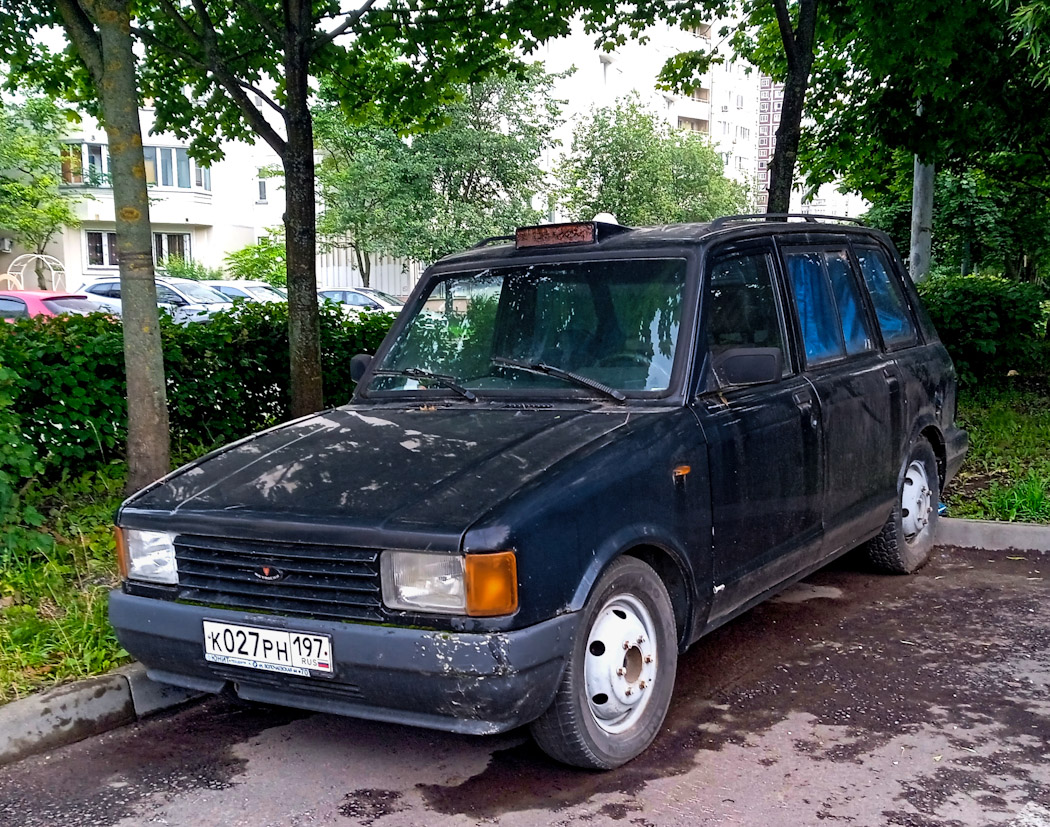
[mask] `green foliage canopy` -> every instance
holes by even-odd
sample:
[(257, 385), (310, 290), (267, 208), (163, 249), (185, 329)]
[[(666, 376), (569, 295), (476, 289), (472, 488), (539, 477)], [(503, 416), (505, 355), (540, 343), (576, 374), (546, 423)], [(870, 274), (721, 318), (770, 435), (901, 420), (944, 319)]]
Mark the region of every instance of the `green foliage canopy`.
[(542, 153), (553, 145), (551, 134), (558, 118), (559, 104), (551, 98), (552, 77), (537, 64), (454, 89), (455, 99), (434, 111), (440, 125), (404, 139), (395, 128), (375, 118), (363, 123), (347, 119), (340, 107), (332, 102), (315, 111), (315, 136), (324, 157), (317, 172), (325, 208), (320, 230), (335, 244), (340, 238), (354, 250), (366, 286), (372, 254), (380, 253), (431, 261), (486, 237), (506, 234), (522, 224), (536, 223), (542, 215), (532, 207), (533, 198), (544, 188), (544, 174), (539, 164)]
[(602, 211), (613, 213), (622, 224), (645, 225), (709, 220), (717, 216), (742, 212), (748, 203), (745, 187), (724, 177), (722, 160), (704, 136), (683, 130), (673, 130), (654, 114), (646, 110), (636, 98), (626, 98), (612, 106), (594, 109), (576, 128), (571, 146), (558, 171), (562, 200), (571, 218), (587, 220)]
[(284, 287), (287, 282), (286, 250), (282, 229), (270, 229), (257, 243), (248, 245), (227, 255), (224, 261), (226, 269), (231, 278), (264, 281), (273, 286)]

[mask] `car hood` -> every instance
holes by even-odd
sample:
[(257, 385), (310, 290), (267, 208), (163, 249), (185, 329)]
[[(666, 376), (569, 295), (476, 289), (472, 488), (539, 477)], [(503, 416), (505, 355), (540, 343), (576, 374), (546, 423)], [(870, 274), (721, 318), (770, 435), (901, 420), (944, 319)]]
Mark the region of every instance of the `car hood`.
[(201, 512), (299, 523), (369, 529), (458, 534), (555, 464), (626, 423), (626, 410), (515, 410), (454, 406), (410, 409), (340, 408), (293, 422), (222, 449), (172, 475), (129, 500), (124, 511), (163, 512), (176, 519)]

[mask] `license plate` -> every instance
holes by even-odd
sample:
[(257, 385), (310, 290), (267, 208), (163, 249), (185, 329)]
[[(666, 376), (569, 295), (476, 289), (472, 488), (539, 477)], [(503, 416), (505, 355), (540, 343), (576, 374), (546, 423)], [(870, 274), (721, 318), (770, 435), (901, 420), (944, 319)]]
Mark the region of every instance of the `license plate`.
[(331, 638), (326, 635), (239, 625), (203, 620), (205, 659), (212, 662), (274, 672), (307, 676), (315, 672), (332, 673), (334, 669), (331, 653)]

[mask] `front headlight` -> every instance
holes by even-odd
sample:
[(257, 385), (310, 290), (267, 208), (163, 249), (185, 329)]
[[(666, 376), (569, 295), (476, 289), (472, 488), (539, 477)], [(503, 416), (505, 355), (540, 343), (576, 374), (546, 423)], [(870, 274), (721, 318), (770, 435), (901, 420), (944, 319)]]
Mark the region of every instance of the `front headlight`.
[(384, 551), (381, 558), (381, 575), (384, 605), (395, 609), (476, 616), (493, 616), (510, 614), (516, 611), (518, 603), (516, 564), (515, 553), (510, 551), (484, 554), (456, 555), (402, 551)]
[(132, 529), (118, 529), (119, 535), (123, 535), (122, 549), (124, 568), (127, 578), (132, 579), (174, 585), (178, 583), (178, 575), (172, 535), (166, 532), (147, 531)]

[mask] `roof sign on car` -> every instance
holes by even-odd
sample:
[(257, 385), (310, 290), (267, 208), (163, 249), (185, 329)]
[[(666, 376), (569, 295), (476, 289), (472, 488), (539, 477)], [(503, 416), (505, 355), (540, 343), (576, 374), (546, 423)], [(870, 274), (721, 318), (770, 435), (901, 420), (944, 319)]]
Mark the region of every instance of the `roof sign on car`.
[(595, 222), (574, 222), (522, 227), (516, 229), (515, 242), (518, 249), (542, 246), (557, 246), (587, 244), (594, 243), (597, 239), (597, 226)]

